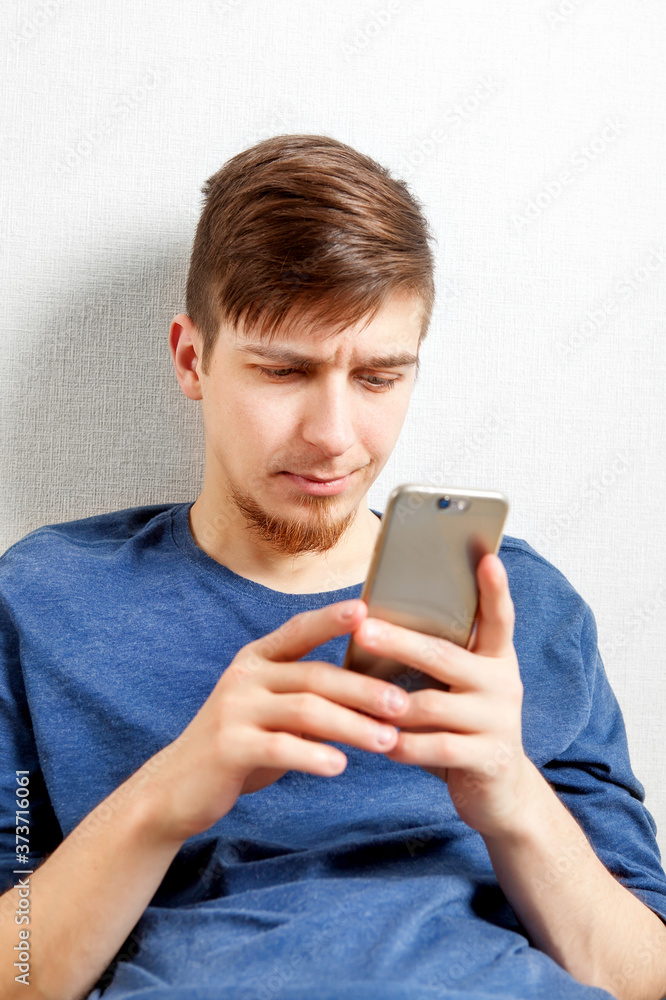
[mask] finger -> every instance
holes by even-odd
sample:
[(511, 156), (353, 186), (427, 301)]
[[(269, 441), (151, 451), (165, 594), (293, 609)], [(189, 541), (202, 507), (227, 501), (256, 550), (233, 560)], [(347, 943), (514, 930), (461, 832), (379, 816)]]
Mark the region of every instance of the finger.
[(477, 733), (491, 731), (497, 719), (489, 713), (488, 699), (475, 692), (460, 692), (452, 693), (431, 689), (422, 689), (411, 694), (409, 712), (402, 715), (396, 723), (402, 732), (438, 732)]
[(452, 768), (468, 768), (470, 764), (470, 755), (471, 751), (469, 735), (449, 732), (441, 732), (429, 734), (412, 734), (401, 731), (396, 746), (386, 752), (386, 756), (399, 763), (419, 765), (423, 767)]
[(270, 669), (262, 679), (264, 686), (275, 693), (311, 692), (331, 701), (368, 714), (402, 718), (409, 707), (409, 696), (398, 685), (354, 671), (345, 670), (324, 661), (313, 660), (291, 663), (288, 669)]
[(258, 740), (255, 733), (252, 755), (257, 767), (265, 767), (278, 770), (297, 770), (317, 775), (332, 775), (341, 773), (346, 765), (347, 759), (343, 752), (338, 749), (302, 739), (289, 733), (280, 732), (265, 732)]
[(285, 731), (313, 736), (318, 739), (346, 743), (373, 752), (383, 752), (395, 745), (399, 734), (395, 726), (377, 720), (313, 693), (301, 692), (280, 694), (266, 693), (255, 715), (255, 724), (262, 728), (274, 731)]
[(476, 636), (473, 648), (475, 654), (490, 656), (503, 656), (511, 651), (515, 618), (515, 612), (510, 593), (507, 574), (501, 560), (494, 554), (488, 553), (480, 561), (477, 568), (477, 577), (479, 588), (479, 611)]
[(321, 644), (336, 636), (347, 633), (356, 628), (367, 612), (367, 604), (359, 598), (351, 601), (339, 602), (317, 609), (300, 613), (292, 617), (277, 629), (251, 644), (258, 654), (274, 661), (288, 661), (297, 660)]
[[(354, 640), (370, 652), (393, 659), (410, 667), (414, 667), (435, 678), (449, 684), (451, 688), (468, 689), (479, 688), (485, 683), (485, 676), (471, 652), (443, 638), (429, 635), (373, 617), (364, 619), (354, 632)], [(368, 635), (370, 628), (376, 629), (376, 634)]]

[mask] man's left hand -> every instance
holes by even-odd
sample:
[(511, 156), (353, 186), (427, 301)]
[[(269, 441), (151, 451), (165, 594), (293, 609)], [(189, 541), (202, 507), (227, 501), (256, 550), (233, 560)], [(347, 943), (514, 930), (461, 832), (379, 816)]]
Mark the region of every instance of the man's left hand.
[[(430, 688), (409, 693), (409, 707), (393, 722), (399, 730), (398, 742), (385, 756), (397, 762), (418, 765), (447, 782), (452, 802), (463, 821), (483, 835), (497, 836), (518, 827), (518, 812), (526, 807), (534, 769), (522, 746), (522, 713), (523, 687), (513, 640), (515, 613), (504, 565), (495, 554), (486, 554), (478, 564), (479, 608), (475, 638), (469, 651), (448, 641), (374, 618), (366, 618), (353, 634), (356, 642), (372, 653), (389, 657), (449, 684), (449, 691)], [(368, 625), (372, 623), (380, 630), (376, 638), (367, 638)]]

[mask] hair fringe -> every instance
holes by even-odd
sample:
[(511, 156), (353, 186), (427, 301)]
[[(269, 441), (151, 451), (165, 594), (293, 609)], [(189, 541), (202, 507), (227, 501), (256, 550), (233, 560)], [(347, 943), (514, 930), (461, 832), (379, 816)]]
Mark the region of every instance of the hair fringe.
[(393, 178), (388, 169), (347, 145), (327, 136), (286, 134), (272, 137), (234, 156), (202, 185), (203, 206), (194, 239), (186, 286), (186, 311), (202, 338), (202, 372), (208, 374), (211, 355), (223, 324), (252, 331), (259, 338), (273, 339), (294, 323), (335, 335), (366, 317), (369, 324), (390, 296), (401, 292), (418, 297), (424, 306), (420, 344), (429, 327), (435, 300), (434, 259), (429, 241), (436, 242), (420, 205), (403, 180)]

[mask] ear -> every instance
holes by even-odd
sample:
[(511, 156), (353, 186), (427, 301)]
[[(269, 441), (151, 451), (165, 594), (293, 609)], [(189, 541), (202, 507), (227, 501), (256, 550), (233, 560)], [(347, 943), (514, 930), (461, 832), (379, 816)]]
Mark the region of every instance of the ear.
[(201, 385), (200, 368), (201, 339), (193, 322), (186, 313), (179, 313), (172, 321), (169, 332), (168, 340), (177, 378), (182, 390), (189, 399), (202, 399), (203, 395)]

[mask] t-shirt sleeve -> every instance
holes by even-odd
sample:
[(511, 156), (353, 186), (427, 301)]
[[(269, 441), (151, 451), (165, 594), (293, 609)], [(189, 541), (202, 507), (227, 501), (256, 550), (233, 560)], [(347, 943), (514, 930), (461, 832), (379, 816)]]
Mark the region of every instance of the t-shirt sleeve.
[(655, 820), (644, 804), (645, 789), (632, 771), (623, 715), (607, 676), (597, 645), (597, 630), (593, 611), (586, 604), (581, 633), (580, 648), (590, 696), (588, 719), (566, 750), (540, 769), (586, 834), (598, 857), (613, 876), (666, 922), (666, 879), (656, 838), (657, 829)]
[[(35, 869), (63, 838), (48, 795), (34, 737), (20, 662), (20, 643), (19, 632), (4, 599), (0, 593), (0, 761), (2, 765), (0, 777), (0, 893), (7, 892), (22, 876), (15, 871)], [(28, 793), (18, 804), (16, 791), (20, 787), (16, 778), (28, 778)], [(29, 804), (27, 817), (21, 810), (27, 799)], [(28, 851), (16, 849), (26, 844)]]

